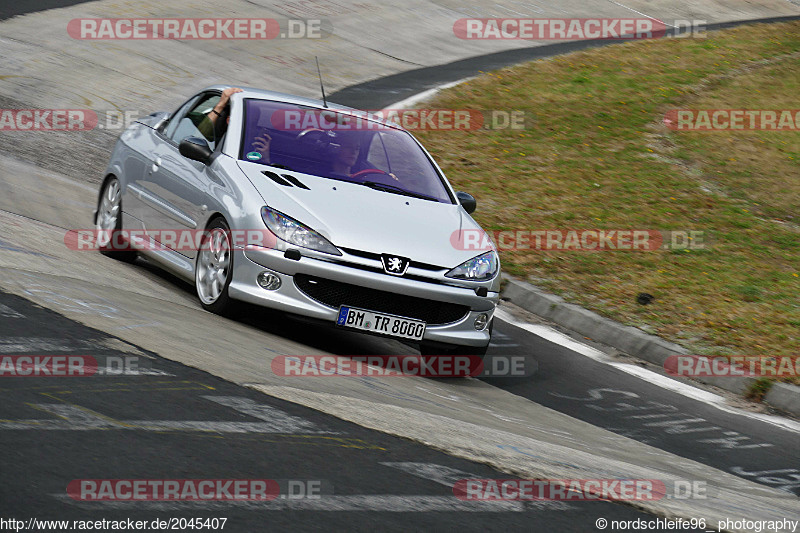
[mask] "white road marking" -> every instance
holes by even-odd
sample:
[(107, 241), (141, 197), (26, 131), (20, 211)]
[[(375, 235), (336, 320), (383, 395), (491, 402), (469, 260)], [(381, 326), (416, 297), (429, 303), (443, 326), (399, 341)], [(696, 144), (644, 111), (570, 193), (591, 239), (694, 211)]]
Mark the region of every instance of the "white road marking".
[(322, 495), (317, 499), (306, 498), (300, 499), (280, 498), (270, 501), (98, 501), (77, 501), (64, 494), (52, 494), (53, 497), (65, 503), (87, 509), (141, 509), (162, 511), (213, 510), (225, 511), (233, 507), (263, 511), (277, 511), (290, 510), (350, 512), (362, 511), (373, 512), (521, 512), (527, 510), (523, 502), (505, 501), (462, 501), (454, 496), (414, 495)]
[(75, 341), (63, 342), (59, 339), (55, 338), (23, 337), (8, 337), (0, 339), (0, 354), (14, 353), (53, 352), (73, 352), (79, 350), (92, 341)]
[[(145, 354), (135, 347), (125, 342), (115, 338), (79, 339), (71, 339), (66, 341), (59, 338), (41, 337), (6, 337), (0, 339), (0, 354), (15, 353), (53, 352), (70, 352), (100, 349), (130, 354), (149, 359), (153, 359), (153, 357)], [(95, 355), (94, 357), (105, 357), (102, 355)]]
[(456, 482), (463, 479), (477, 479), (482, 477), (480, 476), (453, 468), (431, 463), (403, 462), (380, 462), (381, 465), (400, 470), (413, 476), (429, 480), (448, 487), (453, 487)]
[[(772, 447), (772, 443), (754, 442), (752, 438), (734, 431), (727, 431), (703, 418), (689, 418), (675, 406), (653, 401), (647, 401), (635, 392), (624, 390), (604, 388), (595, 388), (587, 391), (588, 397), (575, 397), (550, 391), (549, 394), (563, 399), (582, 402), (586, 408), (604, 412), (612, 412), (623, 418), (639, 420), (642, 428), (650, 427), (666, 434), (696, 434), (690, 438), (703, 446), (711, 442), (721, 449), (746, 449)], [(622, 429), (626, 436), (641, 435), (640, 430)], [(619, 432), (619, 428), (607, 427), (610, 431)], [(643, 411), (658, 411), (645, 414), (635, 414)], [(704, 424), (699, 426), (690, 424)]]
[(7, 318), (25, 318), (24, 315), (5, 305), (0, 304), (0, 317)]
[[(84, 339), (63, 341), (57, 338), (27, 337), (8, 337), (0, 339), (0, 355), (11, 354), (41, 354), (45, 352), (75, 352), (102, 349), (119, 351), (149, 360), (154, 359), (144, 354), (134, 347), (113, 338), (99, 339)], [(121, 358), (117, 356), (110, 356), (106, 354), (96, 354), (91, 356), (97, 360), (99, 367), (93, 376), (104, 376), (117, 378), (123, 376), (173, 376), (175, 375), (152, 367), (140, 368), (127, 368), (123, 371), (115, 369), (107, 369), (103, 367), (106, 357)]]
[(777, 416), (747, 411), (727, 405), (725, 398), (719, 395), (670, 378), (637, 365), (616, 362), (604, 353), (594, 348), (579, 342), (560, 332), (548, 326), (527, 323), (518, 320), (506, 310), (498, 309), (495, 313), (496, 317), (512, 325), (525, 330), (546, 340), (597, 361), (608, 365), (660, 387), (717, 408), (726, 412), (743, 416), (762, 421), (792, 431), (800, 433), (800, 422)]
[[(747, 477), (754, 477), (756, 482), (772, 486), (776, 489), (794, 494), (794, 490), (800, 488), (800, 470), (794, 468), (786, 469), (776, 469), (763, 471), (749, 472), (738, 466), (731, 468), (731, 472)], [(788, 477), (780, 477), (775, 474), (788, 474)]]
[(92, 376), (118, 378), (124, 376), (150, 376), (173, 377), (176, 375), (165, 371), (150, 367), (152, 368), (127, 369), (123, 371), (119, 371), (115, 369), (110, 370), (110, 371), (104, 368), (98, 368), (98, 371)]
[(384, 108), (386, 110), (406, 109), (411, 108), (417, 104), (430, 98), (440, 91), (461, 84), (474, 78), (470, 77), (450, 83), (443, 84), (434, 88), (421, 92)]
[(224, 396), (202, 396), (208, 400), (220, 404), (250, 416), (264, 421), (275, 428), (273, 432), (282, 433), (330, 433), (326, 431), (319, 430), (315, 424), (308, 420), (288, 414), (279, 409), (263, 404), (259, 404), (252, 400), (244, 397)]
[[(452, 489), (458, 481), (466, 479), (484, 479), (482, 476), (441, 465), (430, 463), (400, 462), (381, 462), (379, 464), (400, 470), (411, 475), (434, 482)], [(558, 501), (526, 501), (525, 504), (530, 508), (534, 508), (565, 511), (575, 507), (564, 502)]]
[(618, 6), (633, 12), (649, 19), (665, 24), (666, 26), (675, 27), (675, 26), (669, 24), (661, 20), (636, 10), (630, 7), (615, 1), (616, 0), (607, 0), (610, 2)]
[(263, 422), (219, 421), (116, 420), (80, 406), (60, 403), (56, 404), (32, 404), (33, 407), (59, 417), (59, 419), (38, 419), (6, 420), (0, 421), (0, 430), (55, 430), (78, 431), (115, 429), (121, 430), (170, 431), (193, 431), (223, 433), (315, 434), (336, 434), (338, 433), (320, 429), (311, 421), (290, 415), (276, 408), (260, 404), (244, 397), (204, 396), (204, 398), (226, 406), (245, 414), (263, 420)]

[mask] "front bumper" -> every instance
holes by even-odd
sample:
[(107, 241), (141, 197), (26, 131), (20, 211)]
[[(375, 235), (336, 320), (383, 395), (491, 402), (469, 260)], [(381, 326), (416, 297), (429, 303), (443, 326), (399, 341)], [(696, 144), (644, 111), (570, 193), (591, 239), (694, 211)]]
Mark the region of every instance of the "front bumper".
[[(478, 332), (473, 325), (477, 316), (485, 312), (491, 319), (499, 298), (497, 290), (486, 290), (486, 296), (478, 296), (475, 289), (478, 285), (495, 287), (493, 283), (477, 284), (473, 287), (414, 280), (360, 269), (319, 259), (305, 255), (300, 260), (286, 259), (283, 251), (257, 247), (249, 247), (245, 250), (238, 249), (234, 251), (234, 270), (228, 293), (232, 298), (334, 323), (338, 315), (338, 308), (326, 305), (314, 299), (301, 290), (295, 282), (294, 277), (299, 274), (401, 295), (463, 306), (468, 309), (460, 319), (444, 324), (428, 324), (422, 340), (427, 341), (478, 347), (486, 346), (490, 339), (488, 327)], [(259, 286), (256, 280), (258, 273), (270, 271), (282, 279), (280, 289), (268, 291)]]

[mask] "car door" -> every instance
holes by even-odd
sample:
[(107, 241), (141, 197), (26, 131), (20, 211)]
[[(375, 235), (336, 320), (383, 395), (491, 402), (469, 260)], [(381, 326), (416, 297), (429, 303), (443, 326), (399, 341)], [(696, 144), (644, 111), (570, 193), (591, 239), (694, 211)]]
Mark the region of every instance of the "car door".
[[(190, 258), (195, 258), (196, 251), (184, 245), (189, 241), (180, 239), (181, 232), (203, 229), (197, 226), (204, 220), (207, 207), (207, 194), (212, 178), (206, 165), (186, 158), (179, 153), (179, 142), (188, 137), (204, 137), (212, 131), (200, 126), (205, 116), (219, 100), (219, 93), (204, 93), (188, 103), (177, 113), (162, 132), (154, 132), (160, 139), (152, 151), (152, 160), (143, 183), (143, 200), (148, 206), (148, 220), (147, 227), (155, 237), (165, 245)], [(165, 229), (178, 236), (173, 242), (163, 239)], [(213, 135), (208, 144), (214, 149)]]
[(155, 183), (153, 174), (157, 170), (160, 150), (161, 145), (167, 142), (167, 133), (172, 133), (179, 123), (176, 117), (185, 116), (201, 96), (195, 95), (182, 105), (171, 117), (169, 121), (157, 130), (146, 128), (139, 141), (141, 155), (143, 160), (143, 168), (134, 174), (130, 174), (128, 187), (131, 200), (130, 205), (136, 204), (137, 208), (135, 216), (141, 220), (145, 228), (149, 230), (155, 230), (161, 228), (164, 222), (163, 218), (167, 216), (162, 212), (167, 208), (168, 204), (162, 196), (159, 186)]
[(152, 129), (143, 125), (139, 127), (132, 127), (123, 133), (115, 149), (116, 162), (121, 169), (120, 181), (122, 185), (122, 206), (124, 214), (122, 219), (125, 229), (141, 229), (141, 225), (135, 221), (142, 219), (144, 210), (140, 194), (141, 183), (148, 170), (154, 147)]

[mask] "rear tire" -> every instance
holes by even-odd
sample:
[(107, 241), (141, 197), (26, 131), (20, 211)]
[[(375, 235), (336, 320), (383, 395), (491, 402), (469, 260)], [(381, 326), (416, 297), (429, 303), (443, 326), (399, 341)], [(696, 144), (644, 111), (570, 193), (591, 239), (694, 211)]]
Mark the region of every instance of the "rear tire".
[[(120, 239), (122, 227), (122, 213), (121, 190), (117, 177), (111, 177), (105, 182), (99, 199), (97, 213), (95, 219), (95, 225), (97, 232), (97, 242), (99, 251), (106, 256), (126, 262), (134, 262), (138, 252), (129, 250), (120, 250), (120, 245), (124, 242)], [(125, 241), (126, 248), (131, 246)]]
[(195, 285), (202, 307), (206, 310), (215, 314), (226, 315), (232, 311), (234, 304), (227, 292), (232, 279), (233, 263), (232, 247), (230, 241), (230, 228), (223, 218), (217, 217), (206, 228), (196, 260), (195, 269)]

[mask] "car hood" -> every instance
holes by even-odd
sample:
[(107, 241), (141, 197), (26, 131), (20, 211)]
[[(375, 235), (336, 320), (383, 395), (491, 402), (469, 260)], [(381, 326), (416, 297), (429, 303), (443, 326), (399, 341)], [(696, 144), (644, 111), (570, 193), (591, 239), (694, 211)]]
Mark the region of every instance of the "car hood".
[[(376, 253), (387, 253), (409, 258), (414, 261), (450, 268), (480, 254), (480, 250), (462, 250), (452, 244), (461, 230), (480, 230), (480, 226), (458, 205), (430, 201), (376, 190), (360, 185), (294, 172), (286, 172), (254, 163), (239, 161), (239, 166), (264, 199), (266, 205), (291, 217), (319, 232), (338, 247)], [(309, 189), (278, 184), (263, 174), (264, 170), (294, 176)]]

